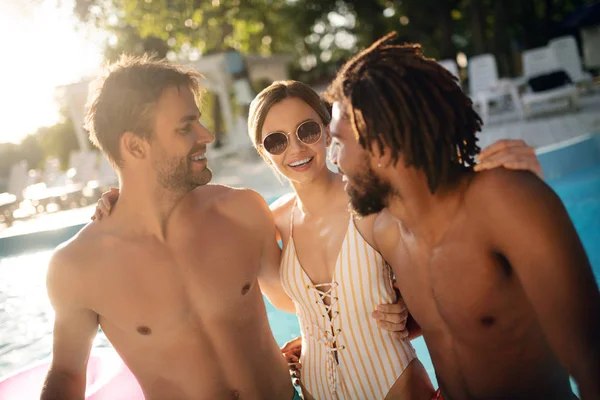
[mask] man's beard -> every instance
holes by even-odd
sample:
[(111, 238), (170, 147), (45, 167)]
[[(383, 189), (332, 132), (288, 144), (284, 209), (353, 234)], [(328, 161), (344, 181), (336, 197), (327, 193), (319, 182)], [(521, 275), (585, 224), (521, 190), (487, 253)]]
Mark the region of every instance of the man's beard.
[(160, 187), (169, 191), (187, 193), (199, 186), (205, 185), (210, 182), (212, 175), (212, 171), (207, 167), (201, 171), (191, 171), (189, 157), (173, 157), (163, 156), (153, 162), (153, 166), (157, 174), (157, 182)]
[(347, 192), (350, 199), (350, 208), (353, 213), (363, 217), (380, 212), (387, 207), (389, 198), (393, 191), (390, 183), (384, 181), (376, 175), (373, 169), (368, 164), (365, 172), (355, 174), (352, 178), (348, 177), (349, 181)]

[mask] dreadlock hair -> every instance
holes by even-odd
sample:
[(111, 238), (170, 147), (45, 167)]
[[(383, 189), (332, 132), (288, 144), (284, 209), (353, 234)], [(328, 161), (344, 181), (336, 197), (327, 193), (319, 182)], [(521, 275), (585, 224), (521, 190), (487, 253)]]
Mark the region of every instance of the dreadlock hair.
[(475, 133), (481, 130), (482, 120), (473, 109), (471, 100), (462, 92), (454, 76), (434, 60), (424, 57), (420, 44), (393, 44), (397, 32), (392, 32), (359, 53), (345, 64), (324, 95), (328, 102), (341, 102), (347, 112), (357, 139), (362, 147), (370, 151), (375, 143), (382, 152), (385, 146), (390, 148), (394, 166), (402, 154), (406, 168), (412, 166), (425, 172), (431, 194), (442, 184), (452, 182), (461, 170), (470, 170), (475, 164), (475, 157), (479, 150)]

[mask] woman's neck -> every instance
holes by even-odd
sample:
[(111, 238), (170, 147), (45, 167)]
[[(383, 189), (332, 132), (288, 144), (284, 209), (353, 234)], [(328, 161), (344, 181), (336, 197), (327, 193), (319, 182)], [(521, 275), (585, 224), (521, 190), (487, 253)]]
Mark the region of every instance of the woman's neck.
[(308, 215), (319, 216), (328, 213), (331, 205), (335, 203), (338, 196), (337, 191), (343, 191), (342, 185), (342, 179), (341, 175), (325, 168), (325, 171), (309, 183), (304, 184), (291, 182), (297, 197), (298, 206), (303, 213)]

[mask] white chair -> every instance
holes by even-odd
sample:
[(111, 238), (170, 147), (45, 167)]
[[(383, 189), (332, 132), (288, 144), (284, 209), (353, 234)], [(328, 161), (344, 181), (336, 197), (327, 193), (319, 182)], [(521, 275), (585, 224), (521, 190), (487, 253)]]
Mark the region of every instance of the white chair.
[(531, 77), (547, 73), (561, 69), (561, 68), (554, 53), (550, 48), (545, 46), (524, 51), (522, 55), (523, 72), (526, 77)]
[(600, 49), (600, 24), (595, 26), (586, 27), (580, 29), (582, 44), (583, 55), (584, 61), (586, 68), (591, 69), (596, 68), (600, 68), (600, 52), (596, 49)]
[(458, 83), (460, 84), (460, 78), (459, 71), (457, 65), (455, 61), (451, 59), (446, 59), (442, 60), (439, 60), (438, 63), (444, 67), (446, 69), (453, 75), (458, 79)]
[(522, 118), (523, 113), (517, 88), (510, 79), (499, 79), (495, 57), (491, 54), (484, 54), (473, 57), (469, 60), (469, 67), (468, 71), (469, 81), (469, 88), (470, 94), (475, 106), (480, 110), (481, 117), (484, 123), (489, 122), (489, 103), (494, 100), (505, 99), (508, 95), (519, 118)]
[(576, 84), (584, 83), (585, 84), (590, 84), (593, 78), (591, 74), (583, 70), (580, 56), (575, 38), (572, 36), (563, 36), (550, 41), (548, 46), (552, 49), (556, 57), (559, 66), (567, 72), (573, 82)]
[[(568, 84), (559, 87), (538, 92), (533, 92), (530, 87), (522, 96), (522, 100), (525, 116), (530, 118), (533, 114), (533, 106), (536, 104), (554, 104), (558, 100), (566, 100), (566, 104), (568, 108), (579, 109), (579, 93), (576, 86), (572, 84)], [(550, 47), (541, 47), (522, 52), (522, 57), (524, 74), (526, 78), (531, 78), (563, 69), (560, 65), (554, 52)]]

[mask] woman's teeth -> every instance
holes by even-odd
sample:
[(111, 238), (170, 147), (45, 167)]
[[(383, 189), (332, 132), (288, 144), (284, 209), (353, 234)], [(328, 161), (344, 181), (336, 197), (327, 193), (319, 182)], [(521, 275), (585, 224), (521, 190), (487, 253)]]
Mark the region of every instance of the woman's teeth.
[(293, 163), (289, 164), (289, 166), (294, 167), (296, 167), (304, 165), (311, 161), (313, 158), (314, 157), (311, 157), (307, 158), (297, 161)]
[(204, 160), (206, 159), (206, 156), (204, 155), (197, 155), (199, 156), (195, 156), (191, 157), (192, 162), (193, 161), (197, 161)]

